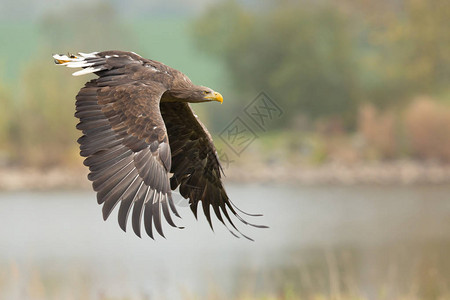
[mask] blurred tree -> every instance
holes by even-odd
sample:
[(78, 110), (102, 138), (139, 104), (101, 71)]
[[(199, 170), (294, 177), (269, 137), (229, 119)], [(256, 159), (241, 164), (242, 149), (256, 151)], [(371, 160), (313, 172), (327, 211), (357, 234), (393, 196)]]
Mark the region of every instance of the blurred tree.
[(77, 147), (76, 140), (79, 135), (75, 128), (76, 120), (73, 116), (74, 106), (73, 98), (84, 80), (80, 78), (71, 78), (70, 82), (63, 76), (54, 70), (54, 66), (46, 61), (34, 63), (27, 68), (22, 76), (20, 97), (12, 108), (10, 116), (10, 132), (9, 143), (14, 151), (11, 156), (13, 164), (29, 166), (48, 167), (69, 163), (75, 156)]
[(102, 50), (124, 49), (133, 44), (133, 36), (131, 30), (122, 23), (117, 13), (111, 3), (103, 1), (98, 2), (96, 1), (90, 4), (86, 3), (80, 5), (75, 3), (61, 11), (57, 11), (49, 14), (44, 17), (40, 27), (43, 36), (45, 40), (43, 44), (46, 45), (54, 51), (65, 51), (69, 50), (86, 52), (90, 52)]
[[(405, 4), (405, 14), (404, 29), (400, 31), (397, 44), (405, 54), (401, 67), (410, 87), (416, 87), (409, 90), (431, 93), (433, 89), (448, 88), (450, 79), (450, 5), (448, 1), (444, 0), (436, 0), (432, 1), (420, 0), (408, 0)], [(397, 21), (401, 24), (402, 19), (398, 17)]]
[(409, 141), (411, 145), (412, 154), (423, 159), (430, 159), (439, 160), (445, 162), (450, 162), (450, 107), (437, 103), (431, 99), (426, 97), (417, 97), (405, 111), (405, 124), (409, 137)]
[(253, 95), (262, 90), (267, 91), (283, 108), (286, 114), (279, 125), (287, 125), (300, 114), (304, 114), (314, 119), (331, 116), (342, 118), (347, 125), (353, 125), (355, 121), (358, 93), (358, 86), (356, 68), (352, 53), (352, 41), (347, 27), (351, 24), (339, 12), (328, 7), (322, 6), (308, 8), (295, 2), (283, 2), (257, 14), (246, 11), (234, 1), (225, 1), (204, 14), (196, 23), (194, 33), (201, 48), (221, 56), (225, 59), (236, 86), (242, 91)]
[(312, 119), (342, 120), (347, 128), (354, 128), (358, 107), (362, 102), (371, 102), (380, 108), (404, 108), (416, 94), (444, 94), (449, 92), (450, 70), (450, 8), (447, 0), (428, 1), (424, 0), (370, 1), (344, 0), (338, 3), (327, 1), (313, 4), (306, 1), (280, 1), (256, 10), (246, 10), (233, 0), (219, 2), (204, 14), (194, 25), (194, 35), (200, 48), (222, 58), (226, 63), (236, 88), (247, 95), (253, 95), (262, 90), (268, 92), (286, 110), (285, 119), (278, 125), (288, 125), (302, 113)]
[(3, 82), (0, 77), (0, 103), (1, 107), (0, 112), (0, 165), (3, 165), (7, 160), (11, 149), (9, 141), (11, 133), (11, 117), (13, 108), (13, 104), (12, 97), (11, 93)]
[(358, 56), (361, 62), (361, 68), (362, 88), (366, 98), (383, 108), (395, 106), (403, 107), (409, 103), (415, 94), (440, 94), (448, 91), (450, 78), (450, 25), (450, 7), (447, 0), (426, 1), (422, 0), (382, 1), (375, 6), (365, 2), (347, 0), (346, 4), (350, 6), (358, 6), (357, 10), (353, 9), (353, 15), (359, 14), (362, 20), (360, 28)]

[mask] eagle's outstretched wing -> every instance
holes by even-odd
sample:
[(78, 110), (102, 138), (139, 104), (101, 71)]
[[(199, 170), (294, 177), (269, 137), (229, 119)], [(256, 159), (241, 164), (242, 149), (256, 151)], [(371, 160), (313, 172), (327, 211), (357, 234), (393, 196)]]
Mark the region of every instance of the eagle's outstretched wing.
[(161, 224), (161, 210), (169, 225), (175, 226), (169, 208), (178, 216), (172, 200), (168, 174), (171, 167), (171, 153), (165, 125), (160, 113), (159, 104), (162, 95), (171, 82), (162, 80), (158, 70), (128, 56), (118, 57), (104, 54), (86, 62), (93, 65), (87, 67), (100, 68), (95, 72), (100, 77), (89, 82), (81, 89), (76, 98), (76, 117), (81, 120), (77, 127), (84, 135), (79, 139), (81, 155), (86, 157), (84, 164), (90, 168), (89, 178), (93, 183), (93, 187), (97, 194), (98, 203), (103, 203), (103, 215), (105, 220), (120, 201), (118, 218), (121, 229), (126, 230), (128, 214), (132, 211), (132, 226), (135, 233), (141, 236), (141, 220), (144, 219), (144, 226), (148, 235), (153, 238), (152, 222), (160, 235), (164, 236)]
[[(171, 186), (173, 190), (180, 186), (179, 191), (184, 198), (189, 199), (190, 206), (193, 213), (197, 218), (197, 209), (199, 201), (202, 201), (202, 207), (205, 215), (212, 229), (212, 223), (210, 213), (210, 205), (212, 208), (217, 218), (226, 226), (226, 219), (231, 226), (243, 236), (250, 239), (239, 231), (232, 221), (228, 212), (229, 211), (245, 224), (257, 227), (265, 228), (266, 226), (250, 224), (239, 215), (236, 210), (240, 210), (234, 206), (228, 197), (221, 181), (221, 173), (222, 169), (211, 137), (205, 126), (200, 122), (187, 103), (161, 103), (161, 112), (166, 125), (171, 147), (173, 164), (171, 170), (173, 174), (170, 180)], [(236, 235), (233, 231), (229, 229), (232, 234)]]

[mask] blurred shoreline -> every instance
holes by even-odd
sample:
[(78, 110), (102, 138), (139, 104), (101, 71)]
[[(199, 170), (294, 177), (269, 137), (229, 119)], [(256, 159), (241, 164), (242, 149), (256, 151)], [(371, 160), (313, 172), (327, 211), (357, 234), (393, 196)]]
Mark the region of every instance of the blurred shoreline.
[[(396, 160), (398, 161), (348, 164), (328, 163), (316, 166), (299, 164), (260, 164), (241, 166), (234, 164), (225, 169), (225, 182), (251, 183), (267, 183), (301, 185), (319, 185), (323, 184), (332, 185), (391, 185), (450, 184), (450, 164), (442, 164), (435, 162), (421, 162), (409, 160)], [(0, 191), (17, 191), (26, 190), (30, 191), (45, 190), (66, 190), (91, 189), (91, 183), (87, 178), (88, 170), (84, 168), (55, 167), (47, 170), (32, 168), (2, 167), (0, 171)]]

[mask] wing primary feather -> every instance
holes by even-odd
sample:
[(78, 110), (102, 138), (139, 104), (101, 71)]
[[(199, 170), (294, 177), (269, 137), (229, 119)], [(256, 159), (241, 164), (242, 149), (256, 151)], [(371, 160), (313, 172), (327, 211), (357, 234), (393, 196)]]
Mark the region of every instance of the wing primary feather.
[(99, 105), (96, 98), (97, 90), (93, 91), (90, 92), (92, 93), (87, 92), (83, 92), (83, 94), (79, 93), (76, 97), (76, 101), (75, 105), (77, 110), (84, 107), (89, 107), (97, 105)]
[(128, 173), (128, 171), (134, 167), (132, 163), (134, 162), (132, 161), (128, 162), (126, 162), (126, 164), (122, 166), (123, 165), (118, 165), (118, 167), (108, 171), (108, 172), (103, 173), (101, 177), (97, 178), (93, 183), (93, 186), (94, 190), (100, 192), (104, 197), (104, 192), (102, 191), (108, 191), (120, 181), (123, 177), (124, 173)]
[(154, 224), (157, 231), (161, 236), (165, 238), (162, 228), (161, 223), (160, 207), (161, 203), (161, 192), (157, 193), (155, 193), (155, 197), (152, 202), (152, 211)]
[(217, 205), (213, 205), (213, 209), (215, 213), (215, 214), (219, 221), (225, 225), (225, 224), (220, 212), (220, 207)]
[(95, 117), (105, 117), (102, 111), (101, 110), (91, 109), (78, 109), (74, 116), (80, 119), (84, 118)]
[[(83, 134), (88, 135), (92, 135), (102, 131), (109, 130), (111, 130), (111, 128), (110, 124), (103, 124), (103, 125), (96, 127), (91, 128), (83, 130), (82, 129)], [(79, 125), (81, 123), (80, 121)]]
[(163, 213), (166, 220), (172, 227), (181, 228), (174, 223), (171, 217), (168, 205), (168, 202), (171, 201), (171, 196), (169, 199), (170, 194), (164, 194), (166, 195), (162, 197), (161, 204)]
[(148, 186), (144, 195), (138, 195), (138, 198), (134, 203), (132, 215), (132, 226), (133, 230), (138, 237), (141, 237), (141, 231), (140, 233), (141, 227), (141, 222), (145, 199), (149, 196), (148, 195), (152, 190)]
[(231, 205), (230, 203), (228, 197), (227, 199), (228, 201), (223, 202), (229, 207), (229, 208), (232, 213), (243, 223), (249, 226), (255, 227), (258, 228), (269, 228), (268, 226), (264, 225), (260, 225), (251, 223), (242, 218), (234, 209)]
[[(112, 194), (111, 196), (113, 200), (108, 200), (110, 199), (105, 200), (104, 208), (107, 204), (111, 202), (115, 202), (114, 206), (113, 206), (110, 210), (109, 214), (120, 201), (121, 204), (125, 201), (132, 201), (133, 197), (127, 197), (129, 198), (124, 197), (127, 192), (133, 185), (136, 181), (139, 175), (135, 175), (131, 181), (131, 182), (126, 185), (125, 185), (119, 189), (116, 189), (116, 191), (113, 196)], [(118, 197), (117, 194), (121, 194)], [(120, 225), (120, 221), (119, 219), (119, 223)]]
[(169, 205), (172, 211), (175, 215), (176, 216), (180, 218), (181, 218), (181, 217), (178, 212), (172, 198), (171, 194), (168, 194), (169, 200)]
[(253, 239), (243, 234), (234, 224), (231, 220), (231, 219), (227, 211), (225, 206), (222, 203), (221, 207), (224, 214), (226, 218), (232, 227), (242, 236), (247, 239), (251, 241), (255, 241)]
[(95, 153), (99, 151), (100, 150), (107, 149), (109, 148), (104, 146), (111, 143), (117, 145), (117, 138), (114, 136), (110, 135), (106, 135), (97, 139), (94, 137), (84, 135), (84, 137), (80, 138), (80, 155), (84, 157), (86, 157)]
[(110, 122), (106, 119), (99, 119), (99, 120), (88, 122), (80, 121), (76, 126), (76, 127), (78, 130), (82, 130), (84, 133), (84, 130), (94, 129), (99, 127), (102, 126), (110, 126), (109, 123)]
[(208, 222), (212, 230), (214, 231), (214, 230), (211, 219), (210, 212), (210, 206), (207, 202), (202, 200), (202, 205), (203, 211)]
[(128, 197), (132, 194), (128, 195), (127, 193), (131, 193), (132, 192), (131, 185), (129, 190), (125, 192), (126, 195), (122, 196), (126, 199), (121, 202), (120, 208), (119, 206), (118, 220), (119, 226), (120, 226), (122, 230), (126, 232), (126, 228), (128, 216), (131, 210), (131, 207), (134, 201), (137, 197), (139, 193), (141, 188), (141, 187), (145, 184), (141, 181), (133, 196), (134, 197)]
[(152, 213), (153, 215), (152, 208), (152, 203), (151, 201), (147, 201), (149, 202), (145, 203), (144, 216), (144, 227), (147, 234), (150, 238), (154, 239), (152, 225)]
[(261, 214), (254, 214), (248, 213), (240, 209), (229, 199), (228, 198), (228, 202), (233, 206), (233, 208), (244, 214), (248, 216), (255, 217), (259, 217), (264, 215)]
[(100, 104), (99, 106), (97, 102), (94, 102), (86, 101), (86, 103), (78, 103), (76, 106), (76, 111), (74, 115), (76, 117), (78, 117), (82, 112), (93, 111), (101, 112), (101, 109)]
[[(96, 173), (109, 172), (110, 168), (112, 170), (116, 170), (119, 165), (124, 161), (128, 161), (131, 162), (133, 161), (129, 158), (130, 154), (130, 150), (125, 152), (121, 153), (111, 157), (112, 158), (101, 161), (99, 156), (101, 155), (104, 156), (101, 154), (98, 154), (99, 162), (93, 162), (95, 155), (90, 157), (92, 157), (90, 166), (88, 164), (90, 172)], [(93, 174), (91, 178), (89, 178), (89, 179), (94, 181), (100, 178), (104, 174), (97, 174), (94, 176)], [(101, 150), (102, 153), (106, 150)], [(110, 173), (114, 173), (116, 171), (114, 171)]]
[(217, 205), (213, 205), (213, 208), (216, 216), (226, 228), (232, 235), (238, 238), (241, 238), (229, 228), (223, 219), (220, 212), (220, 207)]
[(133, 180), (131, 176), (129, 175), (133, 176), (133, 173), (136, 173), (135, 169), (132, 169), (124, 178), (105, 195), (102, 200), (104, 204), (102, 209), (104, 221), (105, 220), (107, 219), (114, 208), (120, 200), (124, 192), (129, 186), (129, 181)]
[(89, 148), (90, 145), (86, 144), (92, 141), (99, 139), (102, 139), (108, 137), (115, 137), (112, 133), (111, 131), (104, 131), (96, 134), (86, 135), (81, 136), (77, 141), (84, 149)]
[(122, 141), (122, 139), (114, 139), (105, 143), (96, 142), (90, 143), (89, 147), (91, 147), (89, 154), (83, 154), (83, 156), (86, 156), (94, 154), (99, 151), (106, 150), (113, 148), (116, 146), (120, 145)]
[(197, 213), (198, 201), (192, 201), (190, 204), (191, 211), (192, 211), (196, 219), (198, 220)]
[(85, 166), (91, 167), (97, 167), (105, 163), (112, 164), (116, 161), (117, 157), (119, 157), (122, 155), (128, 155), (132, 154), (132, 151), (122, 146), (116, 146), (115, 148), (108, 150), (99, 151), (93, 155), (86, 158), (83, 162)]
[(126, 128), (122, 128), (118, 130), (113, 131), (112, 128), (104, 128), (106, 129), (102, 131), (92, 132), (90, 134), (84, 135), (77, 141), (80, 144), (89, 142), (94, 141), (96, 141), (108, 136), (113, 137), (117, 139), (121, 136), (125, 134), (126, 134)]

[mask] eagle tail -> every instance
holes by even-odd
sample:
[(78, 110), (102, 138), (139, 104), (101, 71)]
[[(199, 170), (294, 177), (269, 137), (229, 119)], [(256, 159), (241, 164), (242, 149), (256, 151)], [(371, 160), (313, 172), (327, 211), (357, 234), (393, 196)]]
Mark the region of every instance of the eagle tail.
[(100, 71), (104, 69), (105, 58), (97, 56), (98, 52), (88, 53), (81, 53), (81, 52), (77, 55), (71, 54), (63, 55), (53, 54), (54, 62), (58, 65), (66, 66), (70, 68), (83, 68), (83, 70), (78, 71), (71, 74), (74, 76), (78, 76), (82, 75), (96, 72)]

